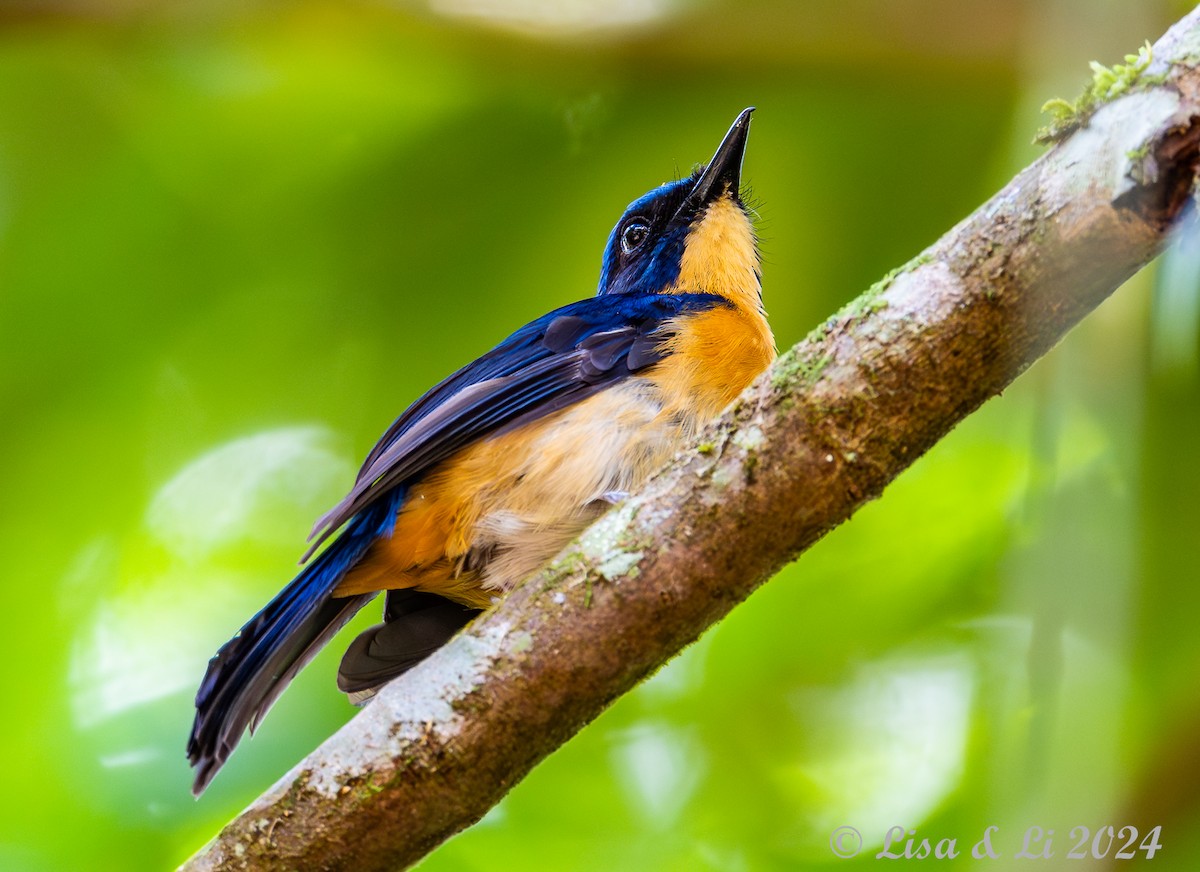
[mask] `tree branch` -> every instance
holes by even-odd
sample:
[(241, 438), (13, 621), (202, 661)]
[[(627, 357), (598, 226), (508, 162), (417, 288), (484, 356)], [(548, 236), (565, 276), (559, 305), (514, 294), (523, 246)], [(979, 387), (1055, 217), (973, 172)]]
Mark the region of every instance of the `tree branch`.
[(446, 838), (475, 822), (544, 757), (745, 598), (752, 590), (864, 504), (971, 411), (1001, 390), (1163, 247), (1167, 232), (1191, 195), (1200, 151), (1200, 8), (1179, 22), (1154, 48), (1154, 61), (1122, 96), (1111, 101), (931, 248), (825, 322), (754, 384), (696, 448), (681, 455), (644, 490), (606, 515), (553, 563), (431, 658), (385, 689), (374, 702), (248, 808), (182, 868), (187, 869), (394, 869), (414, 863)]

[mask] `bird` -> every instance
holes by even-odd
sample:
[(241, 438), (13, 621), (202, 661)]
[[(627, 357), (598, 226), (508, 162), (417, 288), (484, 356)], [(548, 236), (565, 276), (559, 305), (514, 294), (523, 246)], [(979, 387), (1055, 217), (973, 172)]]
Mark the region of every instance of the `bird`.
[(470, 621), (543, 565), (610, 507), (626, 498), (723, 411), (777, 356), (774, 339), (763, 306), (760, 261), (752, 211), (743, 201), (741, 175), (753, 106), (740, 112), (708, 163), (639, 197), (626, 208), (604, 246), (597, 294), (536, 318), (429, 390), (398, 416), (367, 456), (347, 496), (316, 522), (299, 573), (210, 660), (197, 694), (187, 755), (194, 772), (193, 794), (201, 795), (248, 729), (252, 732), (291, 680), (348, 621), (380, 592), (386, 592), (383, 620), (353, 640), (338, 669), (338, 687), (358, 704), (441, 646)]

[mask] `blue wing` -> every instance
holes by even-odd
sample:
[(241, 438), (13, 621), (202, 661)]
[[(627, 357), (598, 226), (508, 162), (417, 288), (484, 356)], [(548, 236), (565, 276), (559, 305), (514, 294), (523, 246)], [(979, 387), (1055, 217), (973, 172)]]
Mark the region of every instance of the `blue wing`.
[(305, 559), (338, 527), (381, 499), (395, 487), (422, 474), (447, 457), (478, 439), (524, 424), (575, 403), (663, 358), (667, 322), (682, 314), (728, 304), (722, 298), (710, 294), (636, 295), (591, 298), (557, 309), (523, 327), (487, 353), (428, 391), (396, 420), (369, 454), (350, 493), (315, 524), (313, 534), (316, 538)]
[(458, 450), (479, 439), (538, 418), (576, 402), (663, 359), (671, 318), (727, 304), (714, 295), (628, 295), (588, 299), (559, 309), (523, 327), (491, 351), (431, 389), (397, 419), (368, 456), (350, 493), (315, 526), (316, 541), (305, 558), (344, 523), (343, 532), (213, 656), (196, 698), (196, 714), (187, 750), (196, 774), (193, 790), (199, 794), (224, 763), (248, 726), (252, 730), (293, 677), (374, 594), (334, 599), (331, 591), (380, 536), (390, 535), (410, 482)]

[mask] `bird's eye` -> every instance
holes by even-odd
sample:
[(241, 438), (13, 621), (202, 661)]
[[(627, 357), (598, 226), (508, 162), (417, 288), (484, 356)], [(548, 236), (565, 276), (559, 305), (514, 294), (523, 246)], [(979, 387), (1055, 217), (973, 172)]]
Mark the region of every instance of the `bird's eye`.
[(645, 240), (649, 233), (649, 225), (642, 221), (635, 220), (628, 224), (624, 229), (621, 236), (621, 243), (622, 249), (625, 254), (629, 254), (636, 250)]

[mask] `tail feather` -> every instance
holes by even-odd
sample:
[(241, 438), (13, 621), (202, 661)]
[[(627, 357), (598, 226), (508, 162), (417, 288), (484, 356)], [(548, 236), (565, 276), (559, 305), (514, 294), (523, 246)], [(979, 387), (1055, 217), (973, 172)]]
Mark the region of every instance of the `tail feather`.
[(390, 498), (365, 511), (351, 521), (339, 537), (306, 567), (273, 599), (212, 657), (196, 698), (196, 714), (186, 753), (196, 773), (192, 792), (198, 797), (228, 758), (248, 726), (253, 733), (268, 710), (294, 677), (375, 593), (336, 599), (330, 595), (340, 579), (357, 563), (376, 539), (392, 531), (397, 510), (403, 499), (403, 489), (397, 488)]

